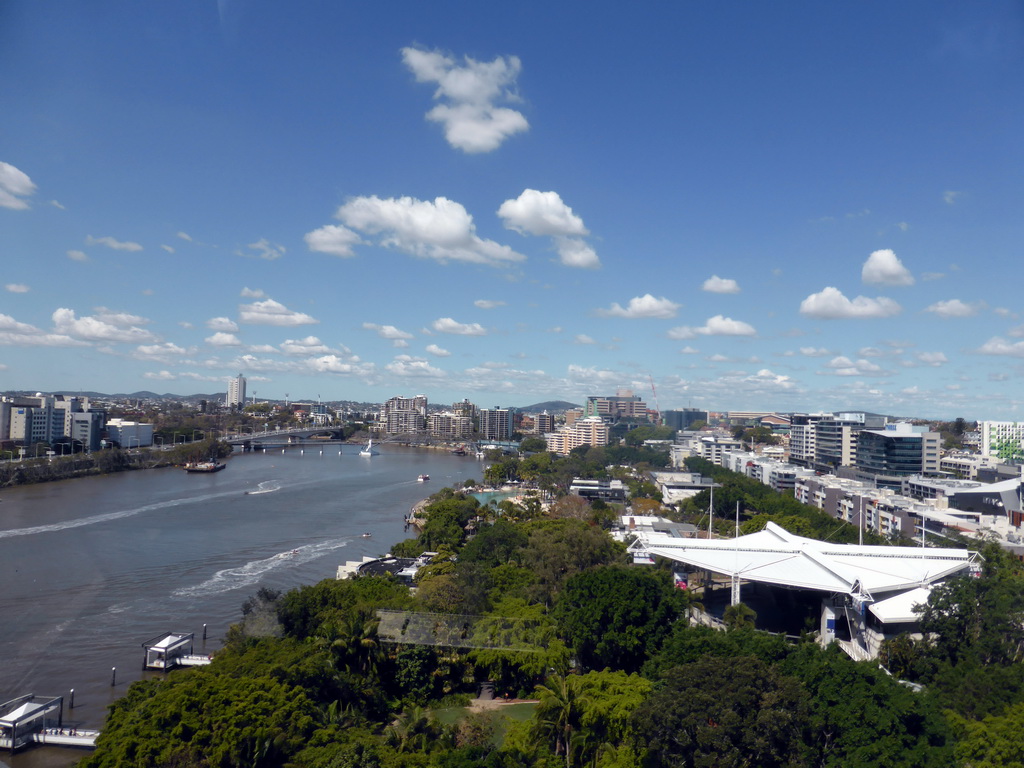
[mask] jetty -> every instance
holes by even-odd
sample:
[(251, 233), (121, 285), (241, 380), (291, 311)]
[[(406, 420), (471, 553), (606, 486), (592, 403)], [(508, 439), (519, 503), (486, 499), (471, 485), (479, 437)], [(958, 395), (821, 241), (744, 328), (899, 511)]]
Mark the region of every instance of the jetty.
[(12, 752), (32, 744), (93, 748), (100, 731), (66, 727), (63, 722), (64, 697), (50, 697), (27, 694), (0, 705), (0, 748), (7, 749)]
[(194, 633), (172, 632), (167, 632), (141, 644), (145, 650), (144, 668), (168, 671), (178, 666), (199, 666), (208, 664), (213, 660), (210, 655), (194, 654)]

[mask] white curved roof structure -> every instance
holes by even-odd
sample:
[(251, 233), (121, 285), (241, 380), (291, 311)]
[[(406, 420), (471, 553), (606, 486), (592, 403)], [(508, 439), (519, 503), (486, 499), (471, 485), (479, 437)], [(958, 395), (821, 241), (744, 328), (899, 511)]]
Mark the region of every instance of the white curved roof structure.
[(795, 588), (851, 595), (862, 600), (874, 600), (876, 595), (923, 587), (974, 567), (978, 559), (977, 553), (963, 549), (951, 549), (833, 544), (792, 534), (770, 521), (762, 531), (728, 540), (681, 538), (654, 532), (643, 532), (630, 550), (663, 557), (701, 569), (737, 577), (745, 580)]

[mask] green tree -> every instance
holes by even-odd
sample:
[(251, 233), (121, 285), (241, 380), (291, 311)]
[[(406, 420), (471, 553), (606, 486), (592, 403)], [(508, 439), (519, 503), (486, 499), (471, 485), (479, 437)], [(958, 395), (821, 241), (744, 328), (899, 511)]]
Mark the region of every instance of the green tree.
[(646, 755), (644, 765), (659, 768), (663, 766), (719, 766), (723, 768), (793, 766), (806, 765), (802, 743), (804, 730), (808, 722), (808, 696), (798, 681), (782, 675), (755, 657), (707, 658), (669, 670), (660, 688), (634, 711), (631, 720), (635, 748)]
[(630, 567), (597, 567), (577, 574), (568, 580), (556, 603), (555, 614), (561, 630), (582, 667), (587, 670), (608, 668), (636, 673), (652, 653), (656, 652), (671, 630), (672, 623), (685, 610), (686, 596), (675, 588), (666, 572)]

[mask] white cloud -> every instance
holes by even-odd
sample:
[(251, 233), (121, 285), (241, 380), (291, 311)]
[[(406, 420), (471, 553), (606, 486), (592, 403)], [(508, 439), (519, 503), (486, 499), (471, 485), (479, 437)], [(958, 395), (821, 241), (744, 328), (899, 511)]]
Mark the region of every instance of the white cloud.
[(154, 361), (162, 361), (166, 362), (187, 354), (191, 354), (195, 350), (188, 350), (170, 342), (148, 345), (141, 345), (137, 347), (132, 356), (140, 359)]
[(65, 206), (56, 200), (50, 200), (49, 203), (52, 206), (61, 210), (66, 210)]
[(600, 260), (593, 248), (580, 238), (570, 237), (555, 237), (554, 241), (556, 249), (559, 255), (560, 262), (565, 266), (586, 269), (598, 269), (601, 265)]
[(873, 299), (861, 296), (851, 300), (846, 297), (836, 288), (830, 286), (817, 293), (812, 294), (801, 302), (800, 313), (808, 316), (826, 319), (847, 318), (880, 318), (889, 317), (899, 314), (902, 309), (899, 304), (889, 298), (881, 297)]
[(143, 246), (137, 242), (127, 241), (119, 241), (112, 237), (106, 236), (97, 238), (89, 234), (86, 238), (86, 245), (102, 245), (117, 250), (132, 252), (138, 252), (143, 250)]
[(447, 350), (442, 348), (435, 344), (431, 344), (426, 347), (426, 351), (431, 354), (437, 357), (447, 357), (452, 354)]
[(28, 209), (29, 205), (24, 198), (32, 196), (37, 188), (28, 175), (14, 166), (4, 162), (0, 162), (0, 207), (16, 210), (23, 210)]
[(492, 309), (497, 307), (506, 305), (506, 301), (496, 300), (491, 300), (479, 299), (473, 302), (475, 307), (482, 309)]
[(559, 194), (553, 191), (543, 192), (531, 189), (525, 189), (518, 198), (505, 200), (496, 212), (503, 221), (505, 227), (520, 233), (541, 236), (585, 236), (589, 234), (581, 218), (567, 205), (563, 202)]
[(0, 345), (39, 346), (85, 346), (86, 342), (74, 339), (65, 334), (48, 333), (32, 325), (20, 322), (8, 315), (0, 314)]
[(916, 354), (917, 360), (923, 364), (936, 367), (941, 366), (949, 361), (943, 352), (920, 352)]
[(240, 296), (244, 298), (263, 298), (266, 296), (265, 292), (261, 289), (251, 289), (245, 286), (240, 293)]
[(820, 357), (827, 356), (830, 351), (825, 348), (801, 347), (800, 352), (803, 356), (812, 357)]
[(711, 355), (706, 358), (709, 362), (728, 362), (731, 358), (721, 354), (717, 353), (712, 355)]
[(381, 199), (375, 196), (354, 198), (339, 208), (335, 216), (352, 228), (371, 235), (380, 235), (380, 245), (393, 248), (417, 257), (434, 259), (441, 262), (456, 261), (494, 265), (521, 261), (526, 258), (509, 247), (477, 237), (473, 219), (462, 205), (441, 196), (432, 201), (422, 201), (409, 197)]
[(981, 354), (1024, 358), (1024, 341), (1015, 342), (1011, 342), (999, 337), (993, 337), (984, 344), (976, 351)]
[(939, 272), (926, 272), (922, 273), (921, 277), (923, 281), (932, 281), (936, 280), (941, 279), (945, 277), (945, 273)]
[(236, 332), (240, 329), (237, 323), (226, 317), (215, 317), (206, 321), (206, 326), (211, 330), (231, 333)]
[(329, 347), (323, 344), (319, 338), (311, 335), (302, 339), (294, 340), (289, 339), (283, 342), (280, 346), (281, 352), (288, 356), (301, 357), (307, 357), (313, 355), (320, 355), (331, 354), (336, 352)]
[(935, 302), (924, 310), (933, 313), (944, 318), (956, 318), (969, 317), (977, 315), (978, 307), (966, 303), (958, 299)]
[(143, 319), (130, 315), (102, 311), (96, 316), (77, 317), (74, 310), (66, 308), (59, 308), (52, 315), (54, 329), (60, 334), (87, 341), (128, 342), (141, 343), (155, 340), (155, 335), (131, 323), (134, 322), (147, 322)]
[(256, 253), (248, 253), (238, 250), (235, 253), (240, 256), (254, 256), (266, 260), (275, 260), (283, 256), (286, 252), (285, 247), (279, 244), (272, 243), (264, 237), (259, 240), (245, 246)]
[(914, 284), (915, 280), (910, 272), (891, 249), (883, 249), (872, 252), (862, 267), (862, 281), (866, 284), (897, 286), (909, 286)]
[(839, 376), (856, 376), (885, 375), (886, 372), (878, 365), (866, 359), (859, 359), (854, 361), (847, 357), (843, 356), (837, 356), (825, 365), (831, 370), (832, 374)]
[(591, 345), (596, 344), (596, 341), (591, 337), (585, 334), (578, 334), (573, 338), (573, 343), (583, 345)]
[(164, 244), (161, 244), (161, 248), (170, 254), (171, 254), (175, 253), (175, 249), (172, 246)]
[(740, 292), (740, 288), (736, 280), (732, 279), (721, 278), (714, 274), (712, 277), (705, 280), (702, 286), (702, 290), (708, 292), (724, 294), (731, 294)]
[(453, 59), (437, 51), (427, 51), (412, 47), (402, 48), (403, 61), (419, 82), (437, 83), (434, 99), (442, 102), (427, 113), (427, 118), (444, 126), (446, 138), (451, 146), (468, 153), (489, 152), (499, 147), (508, 137), (528, 129), (528, 122), (521, 113), (506, 107), (498, 107), (495, 102), (516, 100), (514, 88), (521, 66), (518, 56), (498, 57), (491, 62), (479, 62), (467, 56), (461, 66)]
[(192, 242), (193, 238), (188, 234), (182, 231), (178, 231), (176, 234), (177, 237), (188, 242)]
[(698, 354), (699, 350), (689, 345), (679, 350), (680, 354)]
[(83, 251), (77, 250), (68, 250), (66, 253), (69, 258), (76, 261), (82, 262), (86, 262), (89, 260), (87, 255)]
[(173, 381), (177, 380), (177, 375), (167, 370), (163, 370), (158, 372), (146, 372), (143, 374), (143, 378), (148, 380), (165, 381)]
[(951, 205), (955, 204), (957, 200), (963, 193), (959, 191), (950, 190), (946, 190), (943, 195), (943, 199), (946, 204)]
[(695, 338), (699, 335), (756, 336), (756, 329), (750, 324), (720, 315), (716, 315), (708, 319), (703, 327), (679, 326), (671, 329), (666, 333), (669, 338), (679, 340), (687, 340)]
[(319, 323), (316, 319), (306, 314), (288, 309), (285, 305), (269, 298), (263, 301), (258, 301), (251, 304), (240, 305), (239, 310), (241, 323), (252, 324), (258, 324), (278, 326), (293, 326)]
[(217, 332), (212, 335), (204, 339), (207, 344), (218, 347), (224, 347), (241, 346), (242, 342), (235, 334), (224, 332)]
[(403, 331), (392, 325), (380, 325), (375, 323), (365, 322), (361, 326), (367, 330), (372, 330), (376, 332), (379, 337), (391, 340), (405, 340), (414, 338), (413, 334)]
[(426, 360), (419, 358), (415, 358), (408, 355), (399, 355), (390, 363), (385, 366), (386, 371), (399, 376), (418, 377), (441, 377), (445, 376), (445, 372), (430, 365)]
[(610, 317), (619, 317), (631, 319), (642, 318), (656, 318), (665, 319), (674, 317), (677, 311), (681, 305), (664, 298), (657, 298), (650, 294), (630, 299), (626, 309), (617, 303), (613, 303), (610, 308), (597, 310), (598, 315)]
[(337, 225), (326, 225), (306, 234), (304, 239), (310, 251), (325, 253), (343, 258), (355, 257), (354, 246), (364, 242), (357, 233), (343, 226)]
[(29, 286), (24, 284), (13, 283), (5, 284), (5, 288), (8, 292), (21, 294), (29, 292), (30, 290)]
[(451, 318), (439, 318), (432, 323), (431, 328), (436, 332), (453, 334), (457, 335), (482, 336), (487, 334), (486, 329), (481, 325), (477, 323), (460, 323)]
[(497, 212), (505, 227), (525, 235), (547, 236), (552, 237), (561, 262), (565, 266), (580, 268), (600, 268), (600, 260), (592, 247), (581, 238), (589, 233), (580, 217), (563, 201), (557, 192), (525, 189), (518, 198), (504, 201)]
[(104, 322), (119, 328), (130, 328), (133, 326), (150, 324), (150, 320), (146, 318), (128, 313), (116, 312), (103, 306), (94, 308), (97, 318)]

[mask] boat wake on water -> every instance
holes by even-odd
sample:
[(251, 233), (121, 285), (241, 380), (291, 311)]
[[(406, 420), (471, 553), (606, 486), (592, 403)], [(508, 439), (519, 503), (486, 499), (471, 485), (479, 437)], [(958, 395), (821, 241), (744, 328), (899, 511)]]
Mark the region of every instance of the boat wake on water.
[(135, 508), (101, 514), (52, 524), (4, 530), (0, 530), (0, 539), (21, 536), (60, 531), (131, 517), (148, 512), (222, 498), (233, 495), (238, 491), (232, 491), (193, 497), (173, 499), (168, 501), (155, 503)]
[(180, 588), (172, 592), (172, 598), (187, 599), (207, 596), (245, 587), (255, 584), (267, 573), (290, 568), (310, 562), (329, 552), (345, 547), (351, 539), (345, 538), (326, 541), (280, 552), (265, 558), (251, 561), (240, 566), (217, 571), (212, 577), (197, 585)]
[(247, 495), (258, 495), (275, 492), (281, 489), (282, 486), (278, 483), (273, 481), (264, 481), (259, 483), (256, 489), (247, 491), (244, 493)]

